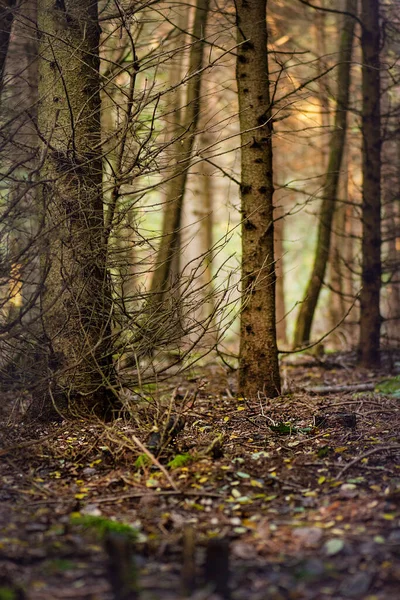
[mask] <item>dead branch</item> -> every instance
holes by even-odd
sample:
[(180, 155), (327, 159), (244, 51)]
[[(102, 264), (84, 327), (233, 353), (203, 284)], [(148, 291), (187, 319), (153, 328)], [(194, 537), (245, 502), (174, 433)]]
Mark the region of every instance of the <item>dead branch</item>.
[(370, 391), (374, 391), (376, 384), (374, 383), (369, 383), (365, 384), (356, 384), (337, 386), (318, 386), (311, 388), (304, 388), (306, 392), (317, 395), (324, 394), (334, 394), (358, 392)]
[(376, 447), (359, 456), (345, 466), (339, 473), (336, 478), (337, 481), (342, 477), (345, 472), (354, 466), (354, 465), (373, 454), (383, 451), (400, 450), (400, 444), (391, 444), (389, 445)]

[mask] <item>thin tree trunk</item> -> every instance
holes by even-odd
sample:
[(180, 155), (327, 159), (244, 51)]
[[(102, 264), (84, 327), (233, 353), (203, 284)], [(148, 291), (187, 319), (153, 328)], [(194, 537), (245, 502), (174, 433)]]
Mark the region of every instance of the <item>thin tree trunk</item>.
[[(179, 47), (184, 47), (187, 42), (187, 35), (189, 24), (190, 11), (185, 6), (177, 9), (177, 25), (179, 33), (175, 38), (172, 48), (177, 53), (176, 62), (172, 61), (169, 66), (168, 81), (171, 91), (166, 97), (166, 106), (169, 112), (166, 122), (166, 129), (165, 142), (170, 144), (166, 150), (167, 168), (165, 172), (166, 176), (174, 175), (176, 168), (176, 162), (181, 152), (179, 137), (185, 130), (184, 116), (185, 96), (185, 91), (179, 83), (183, 80), (188, 68), (186, 52), (179, 52)], [(179, 284), (181, 273), (182, 236), (181, 232), (182, 222), (182, 208), (178, 228), (176, 232), (173, 255), (171, 261), (166, 287), (171, 291), (169, 296), (170, 302), (166, 310), (172, 309), (173, 318), (171, 319), (169, 331), (174, 339), (174, 345), (180, 344), (183, 331), (181, 295), (181, 288)], [(163, 221), (168, 220), (173, 200), (170, 195), (172, 186), (167, 187), (164, 202), (164, 210)], [(172, 164), (172, 173), (168, 170)], [(184, 198), (184, 191), (182, 197), (182, 206)], [(163, 222), (163, 231), (165, 227)]]
[[(192, 322), (196, 321), (201, 324), (199, 329), (194, 332), (195, 337), (201, 332), (203, 344), (213, 346), (216, 340), (216, 328), (214, 319), (210, 318), (213, 314), (215, 306), (213, 272), (212, 274), (213, 252), (214, 200), (216, 193), (213, 178), (215, 174), (215, 167), (205, 160), (195, 166), (195, 173), (191, 174), (190, 199), (187, 203), (185, 211), (183, 246), (185, 250), (185, 263), (183, 269), (185, 275), (191, 279), (191, 286), (195, 294), (193, 298)], [(207, 131), (199, 135), (197, 141), (200, 148), (207, 148), (216, 143), (215, 135)], [(205, 336), (203, 328), (206, 322), (208, 326), (208, 330)], [(211, 113), (211, 103), (208, 110), (207, 115)]]
[[(8, 134), (10, 141), (7, 152), (7, 157), (11, 164), (18, 164), (25, 174), (32, 172), (37, 165), (37, 154), (38, 138), (36, 129), (37, 113), (38, 67), (37, 63), (38, 45), (34, 30), (37, 14), (37, 0), (25, 0), (18, 8), (18, 12), (15, 17), (5, 68), (6, 79), (11, 78), (3, 105), (3, 109), (9, 120)], [(10, 244), (13, 256), (18, 258), (12, 260), (20, 272), (21, 299), (19, 308), (25, 309), (28, 305), (33, 304), (23, 320), (25, 328), (30, 321), (35, 320), (37, 326), (38, 304), (31, 301), (37, 295), (40, 279), (38, 251), (38, 244), (34, 242), (39, 230), (37, 187), (26, 181), (21, 177), (19, 182), (15, 181), (10, 193), (10, 199), (15, 208)], [(17, 260), (18, 265), (13, 261)]]
[(4, 69), (9, 45), (11, 30), (14, 19), (14, 11), (16, 7), (16, 0), (0, 0), (0, 93), (3, 89)]
[[(318, 91), (318, 96), (320, 108), (320, 123), (323, 130), (320, 150), (321, 154), (322, 173), (326, 172), (328, 158), (329, 146), (326, 142), (330, 126), (330, 110), (328, 90), (324, 77), (320, 76), (317, 81)], [(327, 13), (322, 10), (314, 10), (314, 31), (316, 43), (316, 50), (318, 58), (318, 75), (321, 75), (327, 69), (327, 63), (326, 59), (327, 55), (327, 32), (326, 21)], [(319, 6), (324, 8), (325, 4), (324, 0), (317, 0)], [(341, 27), (341, 22), (339, 27)]]
[(286, 327), (286, 308), (284, 282), (284, 248), (283, 244), (284, 232), (284, 219), (282, 216), (282, 209), (276, 210), (274, 216), (274, 249), (275, 259), (276, 281), (276, 322), (277, 338), (278, 342), (286, 346), (288, 342)]
[[(400, 249), (398, 246), (398, 234), (400, 222), (399, 215), (399, 206), (400, 200), (398, 196), (399, 192), (399, 185), (387, 191), (387, 198), (385, 204), (385, 217), (388, 223), (387, 230), (388, 241), (387, 256), (387, 272), (389, 276), (389, 280), (386, 290), (386, 314), (385, 316), (388, 320), (385, 329), (386, 336), (389, 346), (395, 347), (398, 346), (400, 339)], [(399, 180), (399, 171), (397, 171), (397, 180)], [(396, 183), (392, 178), (391, 183)], [(399, 145), (399, 140), (396, 144)]]
[(44, 399), (69, 412), (87, 410), (103, 413), (108, 399), (107, 386), (110, 376), (110, 300), (106, 272), (106, 258), (103, 221), (99, 78), (99, 32), (97, 3), (92, 0), (40, 0), (38, 9), (39, 47), (39, 94), (38, 125), (43, 137), (41, 177), (43, 190), (42, 197), (47, 232), (46, 245), (43, 249), (42, 266), (48, 273), (42, 296), (42, 318), (46, 338), (48, 389)]
[[(344, 285), (344, 275), (343, 252), (346, 242), (346, 213), (347, 205), (342, 202), (348, 200), (348, 158), (346, 149), (347, 145), (344, 151), (343, 160), (347, 167), (341, 171), (339, 183), (339, 193), (340, 201), (336, 209), (333, 221), (333, 226), (331, 247), (329, 269), (329, 277), (332, 288), (330, 291), (329, 306), (330, 328), (335, 327), (346, 312), (346, 305)], [(337, 334), (336, 330), (333, 335)]]
[[(107, 249), (113, 299), (116, 304), (113, 314), (113, 332), (117, 332), (122, 323), (130, 320), (135, 303), (135, 293), (137, 287), (136, 272), (137, 257), (135, 249), (136, 235), (136, 216), (137, 210), (134, 199), (134, 181), (129, 186), (122, 183), (127, 178), (124, 169), (126, 156), (132, 148), (131, 133), (131, 108), (134, 95), (136, 78), (139, 68), (134, 41), (123, 26), (119, 35), (111, 35), (110, 24), (104, 27), (100, 41), (100, 73), (103, 83), (101, 91), (102, 112), (101, 117), (102, 149), (107, 159), (103, 163), (103, 197), (107, 238)], [(118, 71), (117, 65), (121, 62), (121, 57), (130, 53), (134, 58), (134, 63), (129, 70), (121, 69), (117, 77), (109, 77), (113, 68)], [(130, 142), (127, 148), (127, 137)], [(102, 38), (106, 40), (104, 44)]]
[(260, 391), (272, 398), (280, 394), (280, 380), (276, 336), (275, 311), (275, 288), (273, 202), (272, 133), (271, 110), (269, 87), (266, 17), (266, 0), (237, 0), (236, 5), (237, 39), (239, 45), (237, 51), (237, 78), (241, 135), (241, 183), (240, 190), (242, 206), (242, 305), (240, 333), (239, 388), (241, 394), (251, 396)]
[(203, 67), (204, 39), (209, 0), (197, 0), (193, 29), (193, 40), (190, 53), (189, 75), (193, 75), (187, 84), (186, 107), (182, 127), (186, 133), (181, 140), (181, 148), (174, 167), (168, 187), (162, 235), (157, 255), (155, 268), (152, 279), (150, 290), (149, 306), (152, 312), (157, 310), (163, 302), (165, 294), (169, 287), (169, 280), (173, 258), (176, 251), (179, 237), (183, 201), (187, 177), (200, 110), (201, 71)]
[(362, 241), (362, 288), (360, 296), (360, 330), (359, 353), (360, 362), (364, 367), (380, 366), (380, 337), (381, 317), (380, 312), (381, 266), (381, 156), (380, 77), (380, 45), (379, 0), (362, 0), (362, 31), (361, 40), (363, 60), (362, 71), (362, 93), (363, 97), (362, 116), (363, 162), (362, 168), (363, 176), (362, 219), (363, 226)]
[[(356, 284), (355, 275), (358, 271), (358, 265), (356, 259), (356, 240), (361, 239), (360, 209), (349, 203), (346, 207), (345, 228), (345, 236), (343, 242), (342, 256), (344, 260), (345, 266), (344, 291), (348, 299), (346, 312), (354, 302), (355, 296), (359, 288), (359, 283)], [(347, 154), (346, 158), (348, 174), (348, 189), (347, 194), (350, 201), (355, 202), (358, 196), (361, 191), (354, 181), (353, 174), (361, 171), (361, 156), (357, 148), (353, 152), (351, 140), (347, 146)], [(351, 347), (354, 347), (354, 340), (358, 338), (359, 332), (359, 305), (355, 303), (352, 309), (344, 324), (347, 338)], [(353, 126), (352, 121), (356, 122), (355, 118), (351, 117), (350, 125)]]
[[(334, 129), (331, 140), (327, 174), (322, 193), (323, 195), (321, 207), (316, 250), (313, 268), (306, 290), (305, 297), (300, 307), (295, 330), (294, 341), (294, 346), (297, 347), (309, 342), (312, 324), (329, 257), (331, 238), (332, 221), (335, 209), (335, 202), (338, 191), (339, 177), (345, 143), (347, 124), (347, 115), (349, 94), (352, 47), (355, 21), (352, 17), (345, 14), (339, 52), (337, 104)], [(346, 0), (346, 13), (355, 14), (357, 5), (356, 0)]]

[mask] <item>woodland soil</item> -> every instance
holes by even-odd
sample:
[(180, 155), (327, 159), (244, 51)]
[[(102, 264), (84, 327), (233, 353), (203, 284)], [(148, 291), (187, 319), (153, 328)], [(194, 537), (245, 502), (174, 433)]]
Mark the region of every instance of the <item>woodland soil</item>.
[[(127, 403), (136, 407), (137, 419), (125, 415), (112, 424), (84, 421), (67, 421), (46, 425), (25, 422), (21, 413), (26, 401), (13, 391), (2, 394), (0, 440), (0, 599), (57, 600), (103, 600), (137, 598), (141, 600), (218, 599), (204, 579), (204, 563), (209, 539), (224, 540), (215, 570), (229, 547), (229, 584), (231, 600), (336, 599), (394, 600), (400, 597), (400, 400), (398, 386), (400, 358), (387, 355), (379, 372), (357, 369), (353, 353), (314, 357), (288, 358), (282, 367), (285, 394), (271, 401), (260, 393), (257, 398), (246, 399), (236, 396), (235, 375), (215, 363), (198, 368), (185, 379), (170, 381), (153, 393), (126, 393)], [(119, 547), (133, 556), (120, 556), (119, 578), (136, 576), (138, 591), (124, 596), (112, 570), (116, 558), (103, 539), (115, 535), (121, 542), (131, 534), (119, 523), (133, 527), (137, 540)], [(132, 436), (152, 450), (161, 436), (151, 429), (156, 422), (160, 428), (174, 414), (184, 419), (185, 425), (151, 464)], [(312, 387), (346, 385), (373, 382), (374, 391), (320, 394), (309, 393)], [(193, 557), (192, 592), (182, 590), (182, 569), (188, 570)], [(194, 549), (183, 551), (183, 531), (194, 539)]]

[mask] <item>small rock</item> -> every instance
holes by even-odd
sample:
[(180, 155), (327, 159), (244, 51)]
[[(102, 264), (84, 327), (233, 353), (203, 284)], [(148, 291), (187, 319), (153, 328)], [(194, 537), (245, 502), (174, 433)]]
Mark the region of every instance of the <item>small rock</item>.
[(231, 547), (232, 553), (237, 558), (245, 560), (250, 558), (254, 558), (257, 554), (255, 546), (253, 545), (239, 540), (234, 542)]
[(341, 498), (348, 499), (354, 498), (358, 496), (359, 494), (359, 489), (358, 491), (356, 484), (346, 483), (342, 484), (339, 490), (339, 495)]
[(175, 529), (182, 529), (186, 520), (184, 516), (179, 513), (175, 511), (170, 512), (170, 518), (172, 522)]
[(315, 507), (317, 503), (316, 502), (315, 498), (311, 497), (306, 497), (302, 499), (302, 503), (303, 507), (311, 508)]
[(359, 546), (359, 550), (362, 555), (367, 556), (375, 556), (377, 552), (378, 548), (376, 543), (373, 541), (369, 540), (364, 542)]
[(392, 544), (400, 544), (400, 529), (396, 529), (392, 531), (391, 532), (388, 537), (388, 542)]
[(87, 467), (82, 470), (82, 474), (85, 476), (91, 476), (95, 474), (96, 474), (96, 469), (91, 467)]
[(344, 427), (350, 428), (353, 429), (356, 427), (357, 423), (357, 418), (355, 413), (347, 413), (341, 412), (336, 414), (337, 421)]
[(46, 524), (42, 523), (30, 523), (26, 525), (26, 531), (34, 533), (35, 532), (42, 532), (48, 529), (48, 527)]
[(343, 595), (347, 597), (357, 597), (364, 598), (371, 584), (372, 580), (372, 574), (367, 572), (359, 572), (345, 579), (340, 587), (340, 590)]
[(322, 529), (315, 527), (301, 527), (293, 530), (293, 536), (300, 540), (303, 545), (308, 546), (313, 546), (317, 545), (320, 541), (322, 537)]
[(82, 508), (80, 512), (85, 515), (94, 516), (101, 516), (102, 514), (100, 510), (97, 505), (93, 504), (89, 504)]
[(316, 558), (311, 558), (303, 562), (301, 572), (308, 578), (314, 579), (321, 577), (325, 571), (324, 563), (320, 559)]
[(160, 507), (160, 497), (152, 493), (148, 493), (143, 495), (140, 499), (137, 510), (137, 514), (139, 518), (147, 520), (151, 520), (152, 518), (156, 518), (156, 516)]
[(388, 537), (388, 544), (390, 549), (396, 556), (400, 556), (400, 529), (396, 529), (391, 532)]

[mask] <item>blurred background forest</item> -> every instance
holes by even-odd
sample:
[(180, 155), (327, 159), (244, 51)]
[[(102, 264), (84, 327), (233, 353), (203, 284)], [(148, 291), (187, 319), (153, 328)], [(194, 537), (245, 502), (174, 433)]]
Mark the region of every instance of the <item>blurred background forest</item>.
[[(101, 338), (107, 342), (101, 360), (124, 377), (123, 387), (167, 374), (172, 365), (180, 369), (216, 350), (221, 358), (234, 365), (238, 354), (241, 293), (241, 233), (246, 222), (241, 205), (241, 149), (243, 145), (237, 87), (237, 59), (244, 42), (237, 37), (238, 23), (236, 2), (221, 0), (180, 2), (113, 0), (94, 1), (2, 0), (0, 4), (1, 168), (0, 242), (1, 377), (7, 387), (18, 381), (37, 389), (39, 379), (49, 382), (62, 361), (55, 342), (72, 312), (80, 313), (69, 331), (69, 359), (81, 335), (94, 363)], [(368, 326), (370, 299), (364, 298), (365, 333), (379, 327), (375, 350), (398, 347), (400, 339), (400, 138), (399, 3), (395, 0), (312, 0), (269, 0), (266, 12), (270, 100), (266, 121), (272, 133), (274, 204), (274, 262), (266, 257), (276, 270), (276, 325), (279, 350), (288, 351), (323, 338), (324, 349), (345, 351), (357, 348), (360, 337), (360, 294), (369, 290), (370, 277), (381, 316)], [(313, 295), (311, 332), (302, 330), (301, 312)], [(63, 363), (61, 370), (71, 378), (78, 369)], [(372, 270), (368, 271), (364, 261), (372, 247)], [(319, 281), (321, 290), (311, 292), (309, 286)], [(88, 283), (78, 288), (75, 283), (82, 277)], [(81, 207), (92, 202), (90, 215)], [(364, 365), (375, 364), (370, 354)]]

